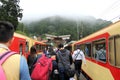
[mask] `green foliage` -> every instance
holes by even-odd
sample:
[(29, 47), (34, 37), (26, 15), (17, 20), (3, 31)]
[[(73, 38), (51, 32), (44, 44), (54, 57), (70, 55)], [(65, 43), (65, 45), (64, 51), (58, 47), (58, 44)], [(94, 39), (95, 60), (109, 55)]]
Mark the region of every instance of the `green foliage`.
[(16, 32), (20, 33), (24, 35), (30, 36), (28, 31), (28, 27), (27, 27), (22, 23), (19, 22), (18, 26), (16, 30)]
[(30, 23), (28, 26), (27, 24), (28, 28), (28, 32), (33, 34), (37, 36), (43, 36), (43, 34), (49, 34), (58, 36), (63, 35), (71, 35), (71, 40), (77, 40), (78, 38), (81, 39), (79, 38), (84, 37), (102, 28), (107, 26), (108, 25), (112, 23), (113, 22), (107, 21), (105, 21), (100, 19), (96, 19), (92, 17), (87, 17), (86, 19), (82, 18), (78, 19), (77, 21), (73, 19), (64, 18), (57, 16), (53, 17), (51, 17), (43, 19), (39, 21)]
[(15, 32), (23, 35), (27, 35), (27, 34), (21, 31), (18, 30)]
[(2, 5), (0, 5), (0, 13), (1, 17), (0, 15), (0, 20), (7, 21), (11, 22), (11, 24), (12, 22), (15, 27), (15, 30), (18, 24), (18, 19), (21, 19), (22, 17), (22, 12), (21, 14), (22, 10), (21, 8), (20, 10), (19, 3), (21, 1), (17, 0), (0, 0), (0, 3), (1, 1)]

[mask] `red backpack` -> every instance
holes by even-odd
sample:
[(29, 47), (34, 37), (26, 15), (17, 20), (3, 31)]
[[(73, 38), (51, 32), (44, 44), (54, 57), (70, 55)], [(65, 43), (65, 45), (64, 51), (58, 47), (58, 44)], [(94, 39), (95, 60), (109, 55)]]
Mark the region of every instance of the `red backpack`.
[(0, 80), (6, 80), (6, 77), (4, 71), (2, 67), (2, 65), (7, 59), (7, 58), (16, 53), (16, 52), (9, 51), (1, 55), (0, 56)]
[(42, 54), (42, 55), (37, 61), (35, 64), (35, 66), (32, 72), (31, 76), (32, 80), (48, 80), (49, 78), (49, 76), (52, 70), (52, 59), (47, 57), (47, 56), (44, 55), (46, 54)]

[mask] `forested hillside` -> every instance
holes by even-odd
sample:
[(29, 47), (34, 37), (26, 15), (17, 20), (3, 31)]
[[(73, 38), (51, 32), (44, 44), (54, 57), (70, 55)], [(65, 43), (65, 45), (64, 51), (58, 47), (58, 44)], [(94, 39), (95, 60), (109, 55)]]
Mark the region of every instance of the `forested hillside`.
[(29, 35), (31, 36), (35, 35), (36, 36), (41, 36), (43, 39), (45, 36), (45, 34), (49, 34), (58, 36), (59, 35), (71, 35), (71, 40), (76, 40), (82, 38), (80, 37), (84, 37), (102, 28), (107, 26), (113, 22), (103, 20), (101, 19), (96, 19), (93, 17), (88, 16), (79, 18), (76, 19), (78, 20), (74, 19), (67, 18), (56, 16), (52, 16), (54, 17), (49, 17), (38, 21), (32, 22), (28, 24), (23, 23), (25, 24), (26, 27), (27, 25), (27, 30), (26, 30)]

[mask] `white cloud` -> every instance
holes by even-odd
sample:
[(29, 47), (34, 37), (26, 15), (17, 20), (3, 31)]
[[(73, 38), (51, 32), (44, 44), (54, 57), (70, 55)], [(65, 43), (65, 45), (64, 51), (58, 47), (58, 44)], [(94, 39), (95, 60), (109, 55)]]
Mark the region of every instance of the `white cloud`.
[[(111, 12), (107, 13), (104, 11), (108, 8), (109, 10), (109, 7), (116, 1), (114, 0), (20, 0), (20, 4), (21, 8), (25, 9), (23, 11), (23, 20), (37, 19), (39, 18), (48, 17), (46, 16), (60, 15), (76, 17), (77, 16), (86, 15), (93, 16), (97, 18), (101, 18), (106, 19), (111, 18), (107, 15), (109, 14), (111, 16), (112, 14), (112, 17), (116, 17), (118, 13), (116, 9), (116, 13)], [(120, 12), (119, 9), (118, 11)]]

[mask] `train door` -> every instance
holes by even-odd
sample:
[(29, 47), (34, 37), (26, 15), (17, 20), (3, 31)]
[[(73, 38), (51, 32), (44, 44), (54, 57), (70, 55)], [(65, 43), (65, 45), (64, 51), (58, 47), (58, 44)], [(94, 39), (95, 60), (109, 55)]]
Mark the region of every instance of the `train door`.
[(23, 44), (20, 44), (19, 49), (19, 54), (22, 55), (23, 55)]
[(119, 68), (120, 68), (120, 48), (119, 50), (120, 46), (120, 35), (116, 35), (109, 38), (109, 56), (108, 54), (110, 64)]
[(19, 47), (19, 53), (20, 55), (24, 55), (25, 57), (25, 49), (26, 41), (24, 40), (19, 40), (19, 45), (18, 43)]
[(29, 53), (29, 43), (30, 42), (26, 41), (25, 48), (25, 56), (28, 57)]

